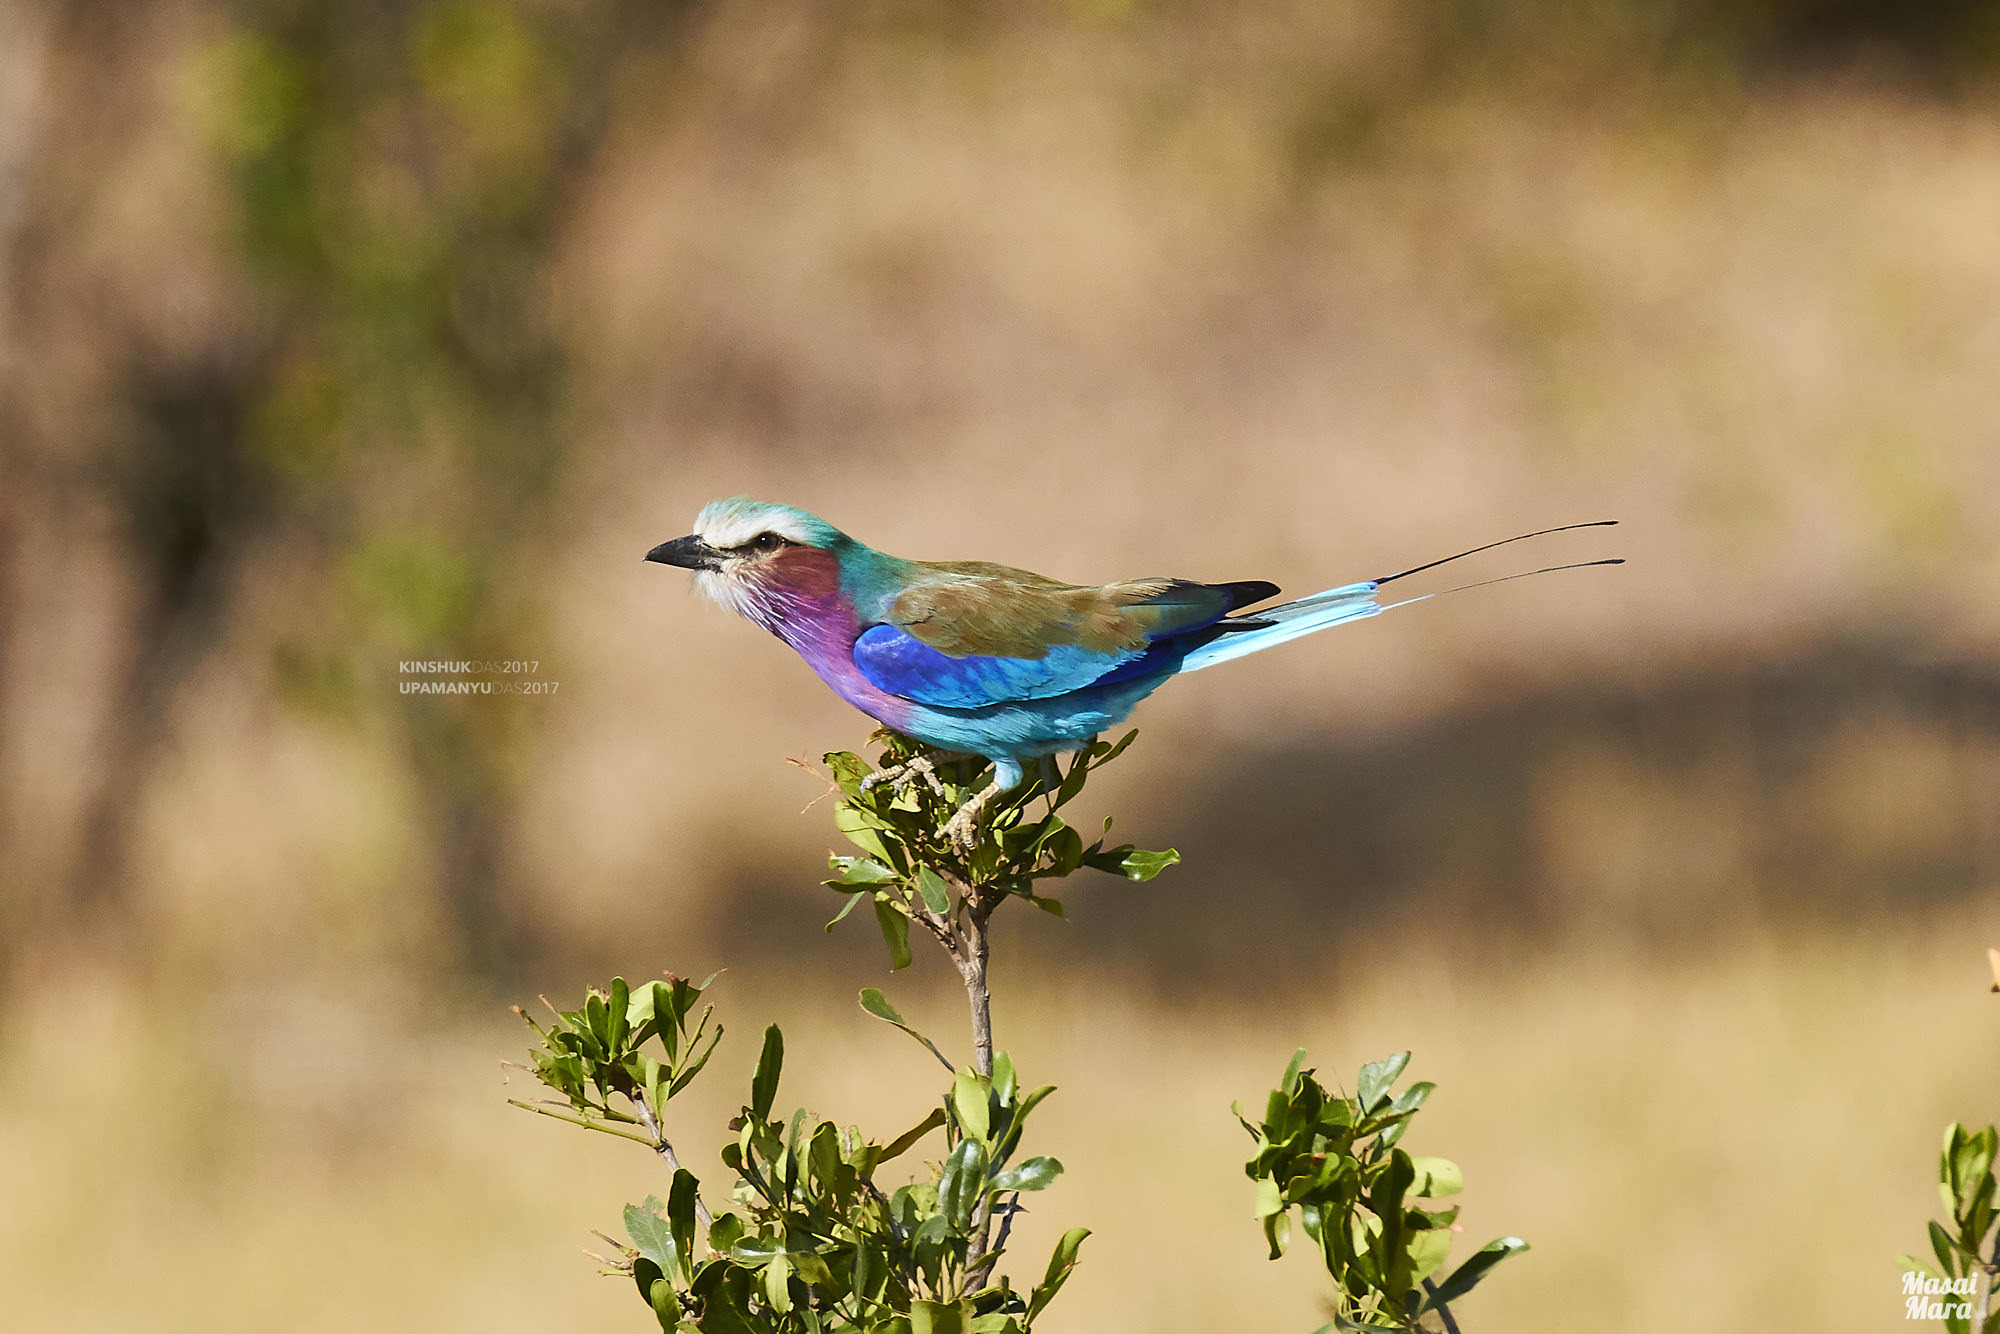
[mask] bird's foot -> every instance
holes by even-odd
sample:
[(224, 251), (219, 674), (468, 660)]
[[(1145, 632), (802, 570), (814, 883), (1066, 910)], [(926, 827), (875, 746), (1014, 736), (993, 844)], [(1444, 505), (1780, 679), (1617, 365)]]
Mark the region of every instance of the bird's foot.
[(948, 841), (965, 853), (972, 851), (978, 844), (978, 821), (985, 805), (1005, 788), (996, 780), (976, 794), (961, 807), (946, 824), (944, 833)]
[(918, 754), (908, 760), (872, 773), (861, 779), (860, 790), (865, 791), (884, 783), (889, 783), (898, 796), (918, 777), (922, 778), (937, 796), (944, 797), (945, 790), (935, 771), (932, 759), (927, 754)]

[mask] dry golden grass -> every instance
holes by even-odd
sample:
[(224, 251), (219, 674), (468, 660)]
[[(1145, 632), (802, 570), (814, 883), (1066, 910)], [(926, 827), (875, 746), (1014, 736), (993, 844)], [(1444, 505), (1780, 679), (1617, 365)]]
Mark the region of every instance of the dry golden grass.
[[(1407, 1044), (1441, 1089), (1411, 1142), (1461, 1159), (1468, 1176), (1466, 1245), (1516, 1231), (1535, 1246), (1464, 1306), (1468, 1329), (1560, 1331), (1878, 1331), (1899, 1318), (1897, 1252), (1921, 1246), (1937, 1135), (1946, 1120), (1992, 1116), (1990, 1066), (2000, 1009), (1983, 988), (1981, 955), (1953, 921), (1866, 936), (1738, 939), (1713, 956), (1672, 962), (1585, 955), (1435, 962), (1411, 939), (1403, 963), (1312, 979), (1287, 999), (1251, 1006), (1222, 995), (1149, 999), (1088, 977), (1002, 977), (1001, 1036), (1030, 1074), (1061, 1086), (1040, 1117), (1036, 1140), (1069, 1167), (1018, 1235), (1020, 1268), (1034, 1269), (1056, 1230), (1079, 1221), (1097, 1229), (1049, 1331), (1309, 1331), (1318, 1321), (1316, 1268), (1302, 1256), (1269, 1266), (1252, 1222), (1231, 1098), (1255, 1099), (1300, 1041), (1329, 1074)], [(11, 1328), (43, 1334), (204, 1331), (643, 1330), (649, 1321), (626, 1284), (594, 1277), (580, 1250), (595, 1225), (615, 1231), (621, 1204), (662, 1187), (659, 1165), (641, 1149), (507, 1109), (494, 1057), (523, 1049), (512, 1020), (445, 1019), (439, 1036), (418, 1036), (395, 995), (274, 990), (185, 1009), (114, 984), (45, 989), (10, 1015), (0, 1107), (0, 1280)], [(718, 993), (732, 1029), (714, 1068), (673, 1116), (682, 1150), (697, 1168), (712, 1164), (720, 1122), (741, 1098), (760, 1020), (783, 1019), (792, 1056), (781, 1097), (888, 1134), (915, 1117), (937, 1074), (917, 1048), (847, 1005), (856, 977), (730, 973)], [(956, 1032), (954, 998), (915, 991), (901, 998), (936, 1035)]]

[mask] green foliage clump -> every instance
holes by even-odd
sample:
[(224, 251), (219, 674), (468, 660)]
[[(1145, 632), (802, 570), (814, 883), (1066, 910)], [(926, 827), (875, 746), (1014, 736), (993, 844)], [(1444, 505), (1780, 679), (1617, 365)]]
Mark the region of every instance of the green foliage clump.
[[(563, 1096), (571, 1110), (566, 1114), (515, 1099), (513, 1104), (660, 1147), (665, 1142), (657, 1121), (658, 1112), (702, 1071), (722, 1035), (722, 1026), (709, 1027), (713, 1006), (705, 1006), (697, 1017), (692, 1009), (713, 981), (713, 976), (699, 984), (672, 976), (631, 989), (622, 977), (613, 979), (608, 993), (592, 990), (577, 1011), (555, 1011), (553, 1023), (545, 1028), (517, 1006), (516, 1011), (535, 1032), (541, 1047), (532, 1053), (536, 1078)], [(660, 1058), (645, 1051), (647, 1040), (657, 1040)], [(621, 1127), (645, 1126), (644, 1137)], [(619, 1094), (623, 1107), (611, 1103), (612, 1094)]]
[(2000, 1134), (1992, 1124), (1973, 1134), (1956, 1121), (1947, 1127), (1939, 1160), (1939, 1190), (1950, 1226), (1932, 1220), (1927, 1226), (1937, 1269), (1909, 1256), (1898, 1257), (1906, 1272), (1930, 1283), (1908, 1285), (1911, 1318), (1930, 1318), (1929, 1307), (1935, 1303), (1948, 1334), (2000, 1334), (2000, 1310), (1992, 1310), (1995, 1281), (2000, 1278), (2000, 1232), (1995, 1232), (1997, 1182), (1993, 1171)]
[(1450, 1322), (1448, 1303), (1465, 1295), (1504, 1257), (1529, 1249), (1519, 1237), (1503, 1237), (1486, 1245), (1440, 1282), (1432, 1279), (1448, 1256), (1457, 1207), (1434, 1211), (1421, 1203), (1460, 1192), (1464, 1181), (1459, 1167), (1447, 1159), (1409, 1155), (1398, 1143), (1435, 1086), (1420, 1081), (1393, 1095), (1391, 1089), (1411, 1059), (1408, 1051), (1362, 1066), (1353, 1096), (1332, 1095), (1303, 1065), (1305, 1050), (1296, 1050), (1279, 1086), (1270, 1092), (1262, 1125), (1251, 1124), (1238, 1103), (1233, 1110), (1257, 1146), (1244, 1171), (1257, 1185), (1256, 1209), (1274, 1260), (1289, 1248), (1292, 1210), (1297, 1208), (1305, 1234), (1316, 1244), (1335, 1287), (1333, 1330), (1419, 1330), (1426, 1313), (1437, 1312)]
[[(1005, 1275), (994, 1278), (1022, 1194), (1048, 1188), (1063, 1170), (1054, 1157), (1021, 1155), (1028, 1114), (1054, 1089), (1023, 1087), (1008, 1054), (997, 1053), (991, 1075), (958, 1068), (940, 1101), (921, 1121), (885, 1144), (797, 1108), (787, 1120), (773, 1116), (785, 1052), (781, 1030), (770, 1026), (722, 1164), (732, 1175), (730, 1211), (710, 1215), (697, 1175), (680, 1166), (662, 1129), (665, 1108), (703, 1068), (721, 1032), (693, 1010), (706, 986), (674, 978), (631, 989), (621, 977), (545, 1027), (529, 1020), (541, 1045), (533, 1054), (535, 1075), (568, 1104), (515, 1103), (531, 1110), (650, 1145), (668, 1159), (672, 1175), (666, 1203), (653, 1196), (624, 1210), (627, 1243), (607, 1263), (611, 1271), (630, 1275), (666, 1334), (948, 1334), (1026, 1334), (1066, 1281), (1088, 1231), (1075, 1227), (1061, 1237), (1040, 1282), (1020, 1292)], [(943, 1153), (924, 1178), (885, 1189), (876, 1182), (880, 1169), (941, 1130)], [(863, 993), (864, 1008), (938, 1049), (908, 1026), (878, 990)]]
[[(1106, 847), (1111, 820), (1106, 817), (1097, 839), (1090, 843), (1057, 812), (1081, 793), (1090, 773), (1116, 759), (1138, 734), (1134, 729), (1115, 744), (1096, 743), (1076, 753), (1065, 771), (1055, 763), (990, 809), (984, 835), (967, 851), (945, 832), (952, 817), (986, 785), (991, 765), (971, 760), (940, 764), (929, 779), (910, 776), (893, 785), (875, 780), (883, 770), (910, 762), (917, 752), (892, 731), (877, 734), (884, 742), (880, 771), (851, 752), (831, 752), (823, 758), (842, 799), (833, 813), (837, 828), (864, 855), (831, 857), (828, 887), (848, 897), (829, 930), (864, 901), (871, 901), (895, 970), (910, 964), (909, 927), (914, 920), (945, 942), (966, 916), (979, 926), (1007, 897), (1018, 897), (1060, 918), (1061, 901), (1038, 893), (1037, 884), (1088, 868), (1147, 882), (1181, 859), (1177, 850), (1147, 851), (1128, 844)], [(1039, 799), (1047, 804), (1040, 819), (1029, 819), (1029, 808)]]

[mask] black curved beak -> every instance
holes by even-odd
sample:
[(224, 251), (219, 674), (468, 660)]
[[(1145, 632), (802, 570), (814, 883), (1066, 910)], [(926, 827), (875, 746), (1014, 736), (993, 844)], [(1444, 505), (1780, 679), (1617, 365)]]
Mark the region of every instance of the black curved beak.
[(682, 567), (694, 570), (715, 570), (721, 568), (723, 561), (722, 553), (710, 546), (697, 536), (690, 535), (659, 544), (650, 550), (645, 557), (646, 561)]

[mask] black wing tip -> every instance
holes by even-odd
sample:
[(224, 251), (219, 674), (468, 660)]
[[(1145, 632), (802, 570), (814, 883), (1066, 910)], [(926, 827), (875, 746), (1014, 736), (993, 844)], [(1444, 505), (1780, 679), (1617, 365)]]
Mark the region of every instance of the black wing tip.
[(1266, 581), (1239, 581), (1214, 585), (1225, 591), (1229, 599), (1229, 611), (1233, 612), (1252, 604), (1266, 600), (1277, 595), (1282, 591), (1279, 585)]

